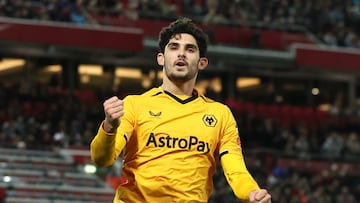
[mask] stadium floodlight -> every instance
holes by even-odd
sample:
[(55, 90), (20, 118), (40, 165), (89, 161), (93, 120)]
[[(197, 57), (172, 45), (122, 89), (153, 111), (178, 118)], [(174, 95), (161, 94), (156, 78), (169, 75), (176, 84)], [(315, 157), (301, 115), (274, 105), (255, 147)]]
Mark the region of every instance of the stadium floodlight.
[(0, 61), (0, 72), (3, 71), (19, 68), (19, 67), (23, 67), (25, 64), (26, 63), (24, 59), (17, 59), (5, 58), (1, 60)]
[(141, 69), (137, 68), (118, 67), (115, 69), (115, 73), (116, 77), (129, 78), (137, 79), (141, 79), (142, 78), (142, 74)]

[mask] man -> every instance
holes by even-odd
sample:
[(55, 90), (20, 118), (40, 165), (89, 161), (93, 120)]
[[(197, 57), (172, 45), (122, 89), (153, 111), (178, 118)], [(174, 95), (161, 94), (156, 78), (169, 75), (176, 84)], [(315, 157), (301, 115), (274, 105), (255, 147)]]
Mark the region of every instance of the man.
[(122, 173), (126, 181), (117, 188), (114, 203), (132, 203), (136, 202), (163, 203), (177, 202), (184, 203), (207, 203), (212, 191), (212, 180), (218, 158), (221, 162), (224, 172), (229, 184), (238, 198), (244, 202), (259, 203), (271, 203), (271, 197), (265, 189), (261, 190), (246, 168), (242, 154), (236, 122), (229, 108), (223, 104), (213, 101), (198, 93), (194, 88), (198, 72), (206, 68), (208, 64), (208, 60), (205, 56), (207, 49), (207, 35), (187, 18), (181, 18), (161, 30), (159, 37), (160, 52), (156, 55), (158, 64), (163, 67), (163, 82), (161, 86), (150, 90), (140, 95), (129, 95), (122, 100), (115, 96), (108, 99), (103, 103), (105, 118), (91, 144), (91, 157), (95, 164), (100, 167), (111, 166), (123, 151), (124, 160)]

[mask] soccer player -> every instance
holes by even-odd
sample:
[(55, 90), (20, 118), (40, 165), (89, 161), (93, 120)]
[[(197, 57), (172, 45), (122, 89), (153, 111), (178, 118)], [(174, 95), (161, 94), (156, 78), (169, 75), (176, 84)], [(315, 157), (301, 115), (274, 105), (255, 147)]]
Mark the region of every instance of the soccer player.
[(212, 191), (212, 178), (215, 172), (217, 160), (220, 160), (226, 178), (236, 197), (244, 202), (259, 203), (271, 203), (271, 196), (266, 189), (261, 189), (246, 168), (243, 156), (236, 122), (229, 108), (225, 105), (207, 98), (194, 88), (198, 72), (206, 68), (209, 62), (206, 57), (207, 45), (207, 35), (188, 18), (180, 18), (162, 29), (159, 36), (159, 45), (160, 51), (157, 55), (157, 62), (163, 69), (163, 84), (140, 95), (129, 95), (122, 99), (114, 96), (104, 101), (103, 106), (106, 117), (99, 127), (97, 134), (91, 144), (91, 158), (98, 167), (106, 167), (112, 165), (122, 152), (124, 160), (122, 174), (126, 180), (117, 189), (113, 203), (168, 203), (172, 202), (187, 203), (207, 203)]

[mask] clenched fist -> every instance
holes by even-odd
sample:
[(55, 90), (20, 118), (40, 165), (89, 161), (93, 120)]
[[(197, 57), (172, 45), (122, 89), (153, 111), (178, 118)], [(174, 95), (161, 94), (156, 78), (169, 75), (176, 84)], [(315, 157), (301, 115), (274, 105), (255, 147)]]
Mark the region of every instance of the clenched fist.
[(271, 195), (267, 192), (268, 191), (264, 189), (260, 189), (258, 190), (252, 191), (249, 195), (250, 203), (271, 203)]
[(105, 131), (109, 133), (114, 133), (119, 125), (120, 125), (120, 117), (123, 116), (124, 112), (123, 111), (124, 104), (123, 100), (120, 99), (116, 96), (114, 96), (104, 101), (103, 105), (105, 114), (104, 126), (103, 126)]

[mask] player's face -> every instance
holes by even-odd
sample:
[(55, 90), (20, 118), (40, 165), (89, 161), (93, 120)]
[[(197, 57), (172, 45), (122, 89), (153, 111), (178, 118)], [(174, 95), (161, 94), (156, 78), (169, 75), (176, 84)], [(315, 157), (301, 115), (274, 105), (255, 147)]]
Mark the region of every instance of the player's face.
[(205, 57), (200, 57), (199, 48), (195, 39), (192, 35), (181, 33), (183, 34), (178, 34), (173, 37), (166, 46), (164, 53), (158, 53), (158, 61), (159, 65), (163, 66), (165, 77), (168, 77), (171, 81), (178, 82), (185, 82), (196, 78), (198, 70), (204, 69), (207, 65), (208, 61)]

